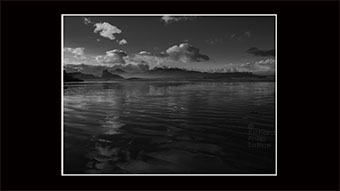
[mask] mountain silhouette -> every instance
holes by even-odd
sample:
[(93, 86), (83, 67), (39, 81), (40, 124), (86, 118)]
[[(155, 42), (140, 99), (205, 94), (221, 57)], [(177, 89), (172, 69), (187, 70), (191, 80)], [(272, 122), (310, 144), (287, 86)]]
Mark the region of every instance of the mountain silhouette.
[(92, 74), (86, 74), (79, 72), (70, 72), (69, 75), (75, 78), (86, 80), (93, 79), (100, 79), (100, 77), (95, 76)]
[(229, 78), (233, 78), (252, 77), (260, 77), (249, 72), (238, 72), (218, 73), (214, 73), (195, 71), (191, 71), (183, 69), (177, 68), (154, 68), (143, 73), (143, 76), (147, 77), (168, 78), (186, 78), (191, 79), (191, 78), (195, 79), (199, 78), (200, 79), (208, 79)]
[(64, 76), (63, 74), (64, 80), (64, 82), (79, 82), (84, 81), (84, 80), (76, 78), (71, 75), (64, 70)]
[(108, 70), (109, 69), (106, 69), (102, 71), (102, 75), (101, 78), (107, 80), (111, 80), (124, 79), (124, 78), (118, 75), (110, 73)]
[[(243, 80), (252, 80), (261, 79), (265, 80), (268, 77), (260, 75), (256, 75), (250, 72), (205, 72), (189, 70), (180, 68), (161, 67), (157, 67), (145, 71), (141, 71), (132, 73), (124, 70), (120, 68), (116, 68), (108, 67), (104, 68), (95, 66), (87, 65), (77, 65), (76, 68), (72, 68), (74, 66), (68, 66), (67, 71), (68, 69), (75, 72), (69, 72), (67, 75), (77, 79), (67, 79), (70, 80), (74, 80), (78, 79), (87, 81), (108, 80), (119, 80), (128, 79), (132, 80), (145, 79), (220, 79)], [(97, 67), (96, 71), (93, 67)], [(83, 72), (79, 72), (80, 69)], [(76, 69), (79, 71), (74, 71)]]
[(113, 74), (123, 74), (127, 72), (119, 68), (116, 69), (111, 71), (108, 71)]

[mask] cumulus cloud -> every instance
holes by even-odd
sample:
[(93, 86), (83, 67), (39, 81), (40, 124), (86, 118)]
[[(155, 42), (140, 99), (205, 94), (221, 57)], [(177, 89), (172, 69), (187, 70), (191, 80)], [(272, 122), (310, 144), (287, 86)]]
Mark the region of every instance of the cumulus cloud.
[(146, 63), (131, 61), (125, 64), (121, 64), (112, 66), (111, 69), (113, 70), (118, 69), (118, 68), (123, 70), (129, 73), (137, 73), (149, 70), (150, 66)]
[(86, 59), (86, 57), (84, 53), (84, 49), (86, 49), (81, 47), (75, 48), (73, 48), (65, 47), (64, 50), (65, 53), (69, 53), (73, 55), (74, 58), (79, 59)]
[(119, 45), (123, 45), (127, 44), (127, 41), (125, 39), (121, 39), (123, 40), (118, 41)]
[(78, 59), (74, 59), (73, 57), (69, 58), (70, 57), (64, 57), (63, 62), (64, 65), (73, 64), (77, 65), (75, 64), (80, 64), (83, 62)]
[(201, 54), (199, 49), (187, 43), (180, 43), (182, 44), (172, 46), (160, 53), (154, 53), (146, 51), (142, 51), (132, 57), (131, 58), (135, 61), (140, 63), (142, 62), (147, 63), (150, 67), (151, 68), (161, 66), (181, 66), (181, 64), (183, 64), (195, 62), (206, 61), (210, 59), (207, 55)]
[(260, 56), (264, 57), (269, 56), (275, 56), (275, 51), (274, 49), (268, 50), (261, 50), (255, 47), (251, 47), (253, 48), (249, 48), (246, 52), (250, 54), (253, 54), (255, 56)]
[[(86, 59), (76, 59), (79, 57), (78, 55), (83, 55), (84, 52), (82, 48), (64, 48), (64, 51), (68, 53), (64, 56), (63, 62), (68, 69), (68, 71), (80, 71), (85, 73), (89, 73), (101, 76), (101, 71), (105, 68), (110, 70), (121, 69), (129, 73), (142, 72), (148, 70), (153, 67), (158, 66), (159, 61), (156, 60), (151, 56), (147, 58), (145, 56), (137, 54), (128, 55), (125, 51), (116, 49), (112, 50), (106, 51), (104, 55), (90, 56), (86, 57)], [(76, 58), (72, 55), (77, 55)]]
[(88, 25), (92, 23), (92, 22), (90, 18), (83, 17), (83, 20), (84, 24)]
[(110, 51), (107, 51), (105, 56), (98, 56), (96, 57), (98, 64), (99, 62), (102, 66), (106, 66), (109, 70), (109, 71), (119, 69), (121, 69), (129, 73), (136, 73), (145, 71), (150, 69), (153, 64), (150, 59), (143, 59), (142, 57), (138, 57), (138, 54), (129, 56), (124, 51), (118, 50), (114, 50)]
[(190, 16), (177, 16), (163, 15), (165, 16), (161, 17), (161, 20), (166, 24), (172, 23), (175, 22), (190, 20), (193, 20), (197, 17), (192, 16), (188, 17)]
[(187, 43), (182, 43), (177, 45), (172, 46), (164, 51), (160, 53), (154, 53), (146, 51), (145, 50), (135, 54), (131, 54), (127, 55), (125, 51), (116, 49), (107, 51), (105, 55), (101, 55), (95, 56), (95, 65), (99, 65), (106, 66), (112, 68), (118, 68), (126, 70), (132, 72), (138, 72), (147, 70), (155, 67), (166, 66), (180, 66), (184, 63), (205, 61), (210, 59), (207, 55), (201, 54), (199, 49)]
[(133, 62), (141, 64), (147, 64), (149, 67), (151, 69), (155, 67), (169, 66), (182, 67), (184, 63), (185, 64), (195, 62), (206, 61), (210, 58), (206, 55), (201, 54), (199, 49), (187, 43), (180, 43), (182, 44), (172, 46), (160, 53), (155, 53), (149, 52), (144, 50), (136, 54), (130, 56), (130, 57), (127, 62), (128, 63), (132, 61)]
[(125, 57), (127, 57), (127, 53), (124, 51), (115, 49), (106, 52), (106, 55), (100, 55), (95, 57), (98, 63), (103, 64), (110, 65), (121, 64), (125, 64)]
[(166, 59), (165, 59), (159, 54), (153, 54), (149, 52), (145, 51), (141, 51), (140, 53), (136, 54), (131, 58), (133, 61), (133, 62), (141, 64), (146, 64), (150, 67), (148, 68), (152, 68), (160, 66), (163, 64), (167, 63)]
[(115, 38), (114, 34), (120, 34), (122, 31), (118, 28), (117, 27), (110, 24), (106, 22), (102, 22), (104, 23), (97, 23), (93, 26), (97, 27), (94, 29), (94, 33), (98, 33), (99, 32), (101, 36), (106, 37), (104, 38), (109, 38), (110, 40), (114, 40), (116, 37)]
[(172, 60), (184, 62), (184, 63), (191, 62), (195, 62), (206, 61), (210, 59), (207, 55), (201, 54), (199, 49), (193, 46), (188, 43), (182, 43), (178, 45), (175, 45), (167, 49), (164, 55)]

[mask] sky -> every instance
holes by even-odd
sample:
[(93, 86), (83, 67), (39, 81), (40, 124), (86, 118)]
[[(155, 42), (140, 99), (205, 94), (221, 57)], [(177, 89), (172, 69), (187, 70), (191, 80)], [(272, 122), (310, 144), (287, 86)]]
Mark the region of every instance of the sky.
[(160, 15), (156, 16), (64, 16), (63, 37), (64, 64), (77, 64), (119, 66), (134, 65), (149, 69), (161, 66), (176, 67), (204, 71), (210, 70), (223, 71), (236, 71), (274, 72), (275, 68), (275, 16), (206, 16), (202, 15), (188, 16)]

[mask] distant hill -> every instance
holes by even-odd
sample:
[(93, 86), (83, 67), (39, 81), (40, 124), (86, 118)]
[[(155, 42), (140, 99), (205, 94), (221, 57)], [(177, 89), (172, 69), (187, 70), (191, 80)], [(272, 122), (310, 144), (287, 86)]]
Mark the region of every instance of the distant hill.
[(79, 72), (70, 72), (69, 75), (75, 78), (86, 80), (93, 79), (100, 79), (100, 77), (95, 76), (91, 74), (86, 74)]
[(65, 71), (64, 72), (64, 76), (63, 74), (64, 80), (64, 82), (79, 82), (84, 81), (84, 80), (77, 78), (74, 77)]
[(119, 80), (128, 79), (132, 80), (143, 79), (202, 79), (219, 79), (242, 80), (273, 80), (269, 77), (265, 76), (251, 73), (252, 72), (214, 72), (216, 73), (195, 71), (178, 68), (161, 67), (157, 67), (144, 71), (133, 72), (129, 71), (125, 71), (124, 69), (118, 68), (99, 66), (94, 66), (82, 64), (83, 65), (67, 65), (66, 70), (71, 72), (67, 73), (74, 78), (83, 80), (87, 81), (98, 80)]
[(127, 72), (119, 68), (118, 68), (114, 70), (110, 70), (109, 72), (113, 74), (124, 74)]
[(99, 80), (97, 81), (104, 80), (120, 80), (124, 79), (124, 78), (118, 75), (110, 73), (107, 69), (106, 69), (102, 71), (102, 73), (101, 77), (96, 76), (91, 74), (86, 74), (79, 72), (74, 72), (66, 73), (68, 72), (64, 71), (64, 82), (71, 82), (84, 81), (88, 81)]
[(118, 75), (110, 73), (106, 68), (105, 70), (103, 70), (102, 74), (101, 79), (110, 80), (124, 79), (124, 78)]
[(177, 78), (179, 77), (184, 78), (188, 78), (197, 77), (203, 74), (201, 72), (193, 71), (188, 71), (183, 69), (175, 68), (155, 68), (144, 72), (143, 75), (153, 78)]
[(241, 78), (245, 77), (260, 78), (260, 76), (255, 75), (249, 72), (239, 72), (219, 73), (212, 73), (195, 71), (191, 71), (183, 69), (177, 68), (155, 68), (151, 70), (149, 70), (141, 74), (140, 73), (141, 77), (158, 78), (176, 78), (197, 79), (209, 79), (230, 78)]

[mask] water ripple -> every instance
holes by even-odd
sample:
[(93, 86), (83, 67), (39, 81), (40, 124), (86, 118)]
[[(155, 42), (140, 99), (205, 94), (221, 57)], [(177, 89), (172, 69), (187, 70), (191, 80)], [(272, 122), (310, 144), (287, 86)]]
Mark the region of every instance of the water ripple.
[[(196, 82), (182, 81), (184, 82), (122, 82), (116, 83), (72, 84), (65, 89), (64, 106), (65, 156), (65, 173), (71, 173), (273, 173), (274, 167), (275, 122), (274, 107), (274, 83), (268, 83), (260, 82), (256, 83)], [(250, 147), (248, 143), (253, 143), (259, 134), (265, 136), (265, 142), (273, 146), (267, 149)]]

